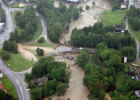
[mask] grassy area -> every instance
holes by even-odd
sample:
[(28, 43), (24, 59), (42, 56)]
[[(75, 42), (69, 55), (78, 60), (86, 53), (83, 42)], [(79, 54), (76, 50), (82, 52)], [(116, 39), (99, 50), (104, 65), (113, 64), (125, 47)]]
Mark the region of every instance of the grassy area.
[(36, 41), (37, 42), (33, 42), (28, 45), (33, 46), (37, 46), (48, 47), (52, 47), (54, 46), (46, 42), (40, 43), (39, 43)]
[(14, 97), (14, 100), (18, 100), (18, 98), (16, 90), (14, 86), (10, 80), (4, 75), (3, 76), (0, 80), (4, 86), (7, 91), (7, 93), (13, 97)]
[(130, 24), (129, 27), (131, 31), (135, 36), (138, 40), (140, 43), (140, 31), (135, 31), (131, 26)]
[(14, 3), (9, 6), (12, 8), (19, 8), (19, 3), (17, 2)]
[(42, 25), (39, 19), (37, 21), (37, 29), (32, 39), (31, 40), (31, 41), (35, 40), (41, 35), (42, 31)]
[(113, 26), (117, 24), (124, 23), (123, 19), (126, 14), (126, 11), (128, 10), (115, 10), (117, 11), (106, 10), (103, 14), (101, 18), (101, 22), (102, 21), (104, 25), (113, 25)]
[(7, 65), (9, 65), (9, 68), (15, 71), (23, 71), (31, 67), (33, 62), (30, 61), (24, 58), (20, 53), (16, 54), (10, 53), (10, 59), (7, 61), (6, 62)]

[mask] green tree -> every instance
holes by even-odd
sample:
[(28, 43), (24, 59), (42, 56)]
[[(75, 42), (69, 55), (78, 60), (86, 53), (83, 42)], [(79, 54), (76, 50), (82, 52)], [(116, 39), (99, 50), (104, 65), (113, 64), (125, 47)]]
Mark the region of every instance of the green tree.
[(10, 57), (9, 53), (5, 51), (1, 51), (3, 52), (0, 52), (0, 56), (3, 57), (1, 58), (7, 61)]
[(0, 100), (7, 100), (7, 97), (5, 92), (1, 89), (0, 90)]
[(41, 37), (38, 41), (38, 43), (43, 43), (44, 41), (44, 37)]
[(82, 51), (77, 57), (77, 64), (82, 67), (84, 68), (84, 66), (88, 63), (88, 59), (89, 59), (87, 50), (82, 50)]
[(2, 49), (6, 51), (14, 53), (18, 53), (18, 48), (16, 42), (12, 41), (4, 41), (4, 43)]
[(42, 100), (42, 92), (41, 88), (35, 88), (31, 90), (31, 92), (33, 100)]
[(38, 56), (43, 56), (44, 54), (44, 50), (42, 49), (37, 48), (36, 51)]
[(87, 4), (86, 9), (87, 10), (89, 10), (89, 6)]
[(122, 62), (121, 57), (119, 55), (115, 54), (110, 58), (110, 59), (107, 65), (109, 68), (112, 67), (114, 67), (116, 71), (123, 71), (125, 66), (124, 65)]
[(59, 83), (61, 84), (57, 85), (56, 89), (58, 96), (59, 96), (65, 93), (67, 85), (66, 83)]
[(94, 8), (95, 5), (95, 2), (93, 0), (92, 4)]

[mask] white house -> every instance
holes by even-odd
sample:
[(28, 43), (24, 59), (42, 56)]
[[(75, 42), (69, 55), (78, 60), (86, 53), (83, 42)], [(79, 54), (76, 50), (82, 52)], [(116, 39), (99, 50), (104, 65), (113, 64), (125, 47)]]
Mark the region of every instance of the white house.
[(126, 9), (127, 7), (127, 6), (126, 2), (122, 2), (124, 3), (121, 3), (121, 9)]
[(0, 71), (0, 78), (4, 77), (3, 76), (3, 74), (1, 70)]

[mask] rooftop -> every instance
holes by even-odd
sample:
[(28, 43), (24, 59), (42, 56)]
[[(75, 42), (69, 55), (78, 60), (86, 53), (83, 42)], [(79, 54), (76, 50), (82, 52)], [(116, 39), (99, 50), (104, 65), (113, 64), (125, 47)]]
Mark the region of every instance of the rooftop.
[(45, 81), (45, 82), (48, 81), (48, 77), (41, 77), (43, 78), (38, 78), (30, 81), (33, 83), (39, 83)]
[(74, 2), (75, 3), (81, 1), (79, 0), (67, 0), (65, 1)]
[(136, 75), (135, 76), (136, 80), (140, 80), (140, 74)]

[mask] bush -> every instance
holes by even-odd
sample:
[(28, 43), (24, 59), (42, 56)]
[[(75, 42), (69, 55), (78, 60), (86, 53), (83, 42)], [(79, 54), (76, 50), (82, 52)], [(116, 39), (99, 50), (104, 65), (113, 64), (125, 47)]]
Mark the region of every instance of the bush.
[(56, 89), (58, 96), (59, 96), (65, 93), (65, 92), (67, 85), (66, 83), (59, 83), (61, 84), (57, 85)]
[(89, 10), (89, 6), (87, 4), (86, 9), (87, 10)]
[(93, 0), (92, 4), (94, 8), (95, 5), (95, 2)]
[(41, 37), (38, 41), (38, 43), (43, 43), (44, 41), (44, 37)]
[(44, 54), (44, 50), (42, 49), (37, 48), (36, 51), (38, 56), (43, 56)]
[(10, 56), (8, 52), (4, 51), (3, 50), (0, 54), (0, 55), (2, 58), (3, 59), (6, 61), (9, 60)]
[(6, 51), (14, 53), (18, 53), (18, 48), (16, 44), (16, 42), (12, 41), (4, 41), (3, 48), (2, 49)]

